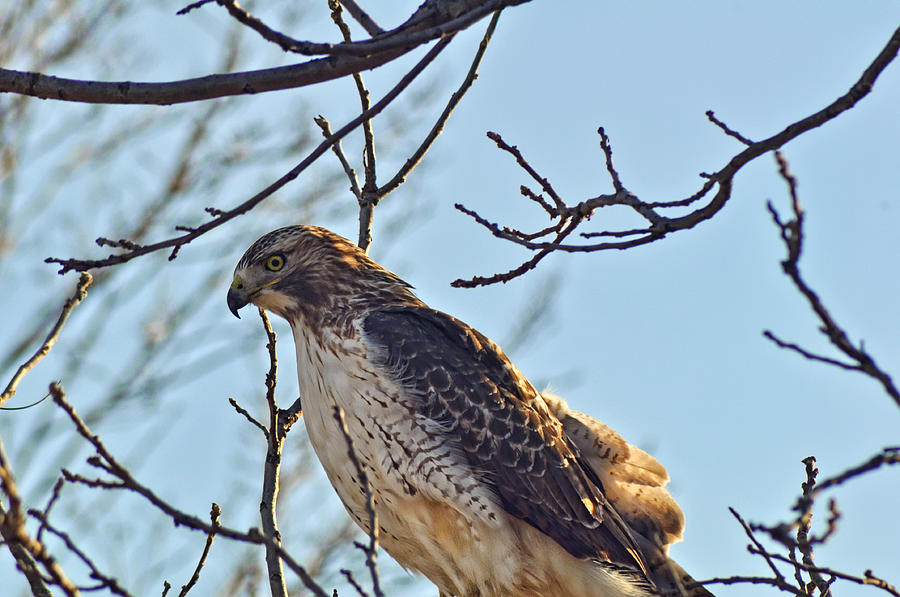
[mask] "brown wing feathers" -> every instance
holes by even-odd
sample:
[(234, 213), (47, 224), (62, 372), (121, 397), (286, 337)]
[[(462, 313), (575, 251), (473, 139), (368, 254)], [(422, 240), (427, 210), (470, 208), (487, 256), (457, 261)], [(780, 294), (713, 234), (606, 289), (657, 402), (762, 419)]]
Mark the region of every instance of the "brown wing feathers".
[(559, 421), (552, 416), (535, 390), (492, 342), (462, 322), (426, 307), (411, 307), (371, 311), (364, 320), (364, 330), (368, 340), (383, 350), (383, 362), (414, 393), (422, 397), (421, 413), (441, 423), (451, 441), (456, 441), (475, 469), (485, 472), (485, 481), (491, 484), (507, 511), (545, 532), (576, 557), (599, 558), (647, 572), (641, 553), (623, 521), (605, 499), (600, 482), (588, 467), (579, 462), (577, 449), (567, 441)]

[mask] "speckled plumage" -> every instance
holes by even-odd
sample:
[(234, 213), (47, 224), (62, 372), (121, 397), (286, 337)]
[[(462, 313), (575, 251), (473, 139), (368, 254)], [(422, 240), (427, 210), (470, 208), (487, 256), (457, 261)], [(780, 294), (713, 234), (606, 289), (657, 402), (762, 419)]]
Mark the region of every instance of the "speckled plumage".
[[(349, 241), (322, 228), (299, 226), (276, 230), (252, 244), (238, 264), (228, 302), (233, 311), (250, 301), (287, 319), (293, 328), (305, 422), (311, 442), (330, 480), (353, 519), (366, 529), (365, 495), (333, 415), (334, 406), (342, 407), (357, 457), (366, 470), (378, 515), (381, 545), (404, 567), (423, 573), (446, 595), (465, 597), (591, 597), (651, 594), (653, 585), (671, 586), (665, 553), (668, 543), (681, 537), (682, 513), (663, 487), (666, 471), (647, 455), (624, 443), (612, 430), (598, 439), (632, 448), (634, 456), (616, 460), (590, 453), (590, 416), (587, 425), (557, 397), (543, 398), (494, 343), (467, 325), (422, 303), (401, 278), (379, 266)], [(652, 477), (641, 482), (612, 465), (628, 459)], [(623, 509), (621, 516), (606, 497), (604, 481), (622, 482), (612, 493)], [(283, 257), (283, 268), (267, 272), (265, 262), (272, 254)], [(628, 491), (627, 483), (644, 484), (651, 499), (643, 506), (642, 491)]]

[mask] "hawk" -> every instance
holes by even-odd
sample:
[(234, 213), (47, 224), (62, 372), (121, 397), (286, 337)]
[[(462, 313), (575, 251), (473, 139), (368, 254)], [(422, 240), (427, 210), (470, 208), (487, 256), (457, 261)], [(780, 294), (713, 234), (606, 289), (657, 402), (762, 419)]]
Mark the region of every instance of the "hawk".
[(291, 226), (270, 232), (254, 243), (239, 260), (226, 301), (233, 314), (250, 302), (289, 321), (296, 346), (297, 368), (308, 437), (327, 475), (351, 517), (368, 533), (365, 488), (347, 452), (346, 440), (333, 413), (342, 408), (355, 455), (366, 473), (377, 517), (380, 545), (406, 569), (422, 573), (438, 587), (442, 597), (566, 597), (647, 596), (668, 591), (678, 595), (711, 595), (666, 556), (668, 546), (682, 537), (683, 513), (664, 487), (668, 474), (658, 462), (595, 419), (569, 409), (561, 397), (539, 393), (494, 342), (466, 324), (421, 302), (404, 280), (374, 262), (352, 242), (319, 226)]

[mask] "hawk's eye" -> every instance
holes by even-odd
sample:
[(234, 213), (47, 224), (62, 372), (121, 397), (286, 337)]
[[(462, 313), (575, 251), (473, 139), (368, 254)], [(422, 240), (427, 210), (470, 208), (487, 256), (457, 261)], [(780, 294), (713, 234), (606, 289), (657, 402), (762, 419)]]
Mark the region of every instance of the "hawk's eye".
[(283, 268), (284, 264), (284, 257), (279, 254), (268, 257), (265, 263), (266, 268), (271, 271), (278, 271)]

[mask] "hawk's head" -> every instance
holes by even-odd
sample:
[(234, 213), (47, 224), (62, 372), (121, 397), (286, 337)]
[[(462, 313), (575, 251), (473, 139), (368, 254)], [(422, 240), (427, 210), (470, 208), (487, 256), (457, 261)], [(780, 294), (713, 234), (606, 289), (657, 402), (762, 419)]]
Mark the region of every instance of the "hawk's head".
[(346, 239), (324, 228), (313, 226), (292, 226), (273, 231), (260, 238), (247, 250), (237, 265), (227, 299), (228, 308), (237, 316), (239, 309), (251, 302), (291, 321), (302, 315), (318, 315), (363, 305), (383, 306), (387, 304), (418, 302), (407, 283), (369, 258), (362, 250)]

